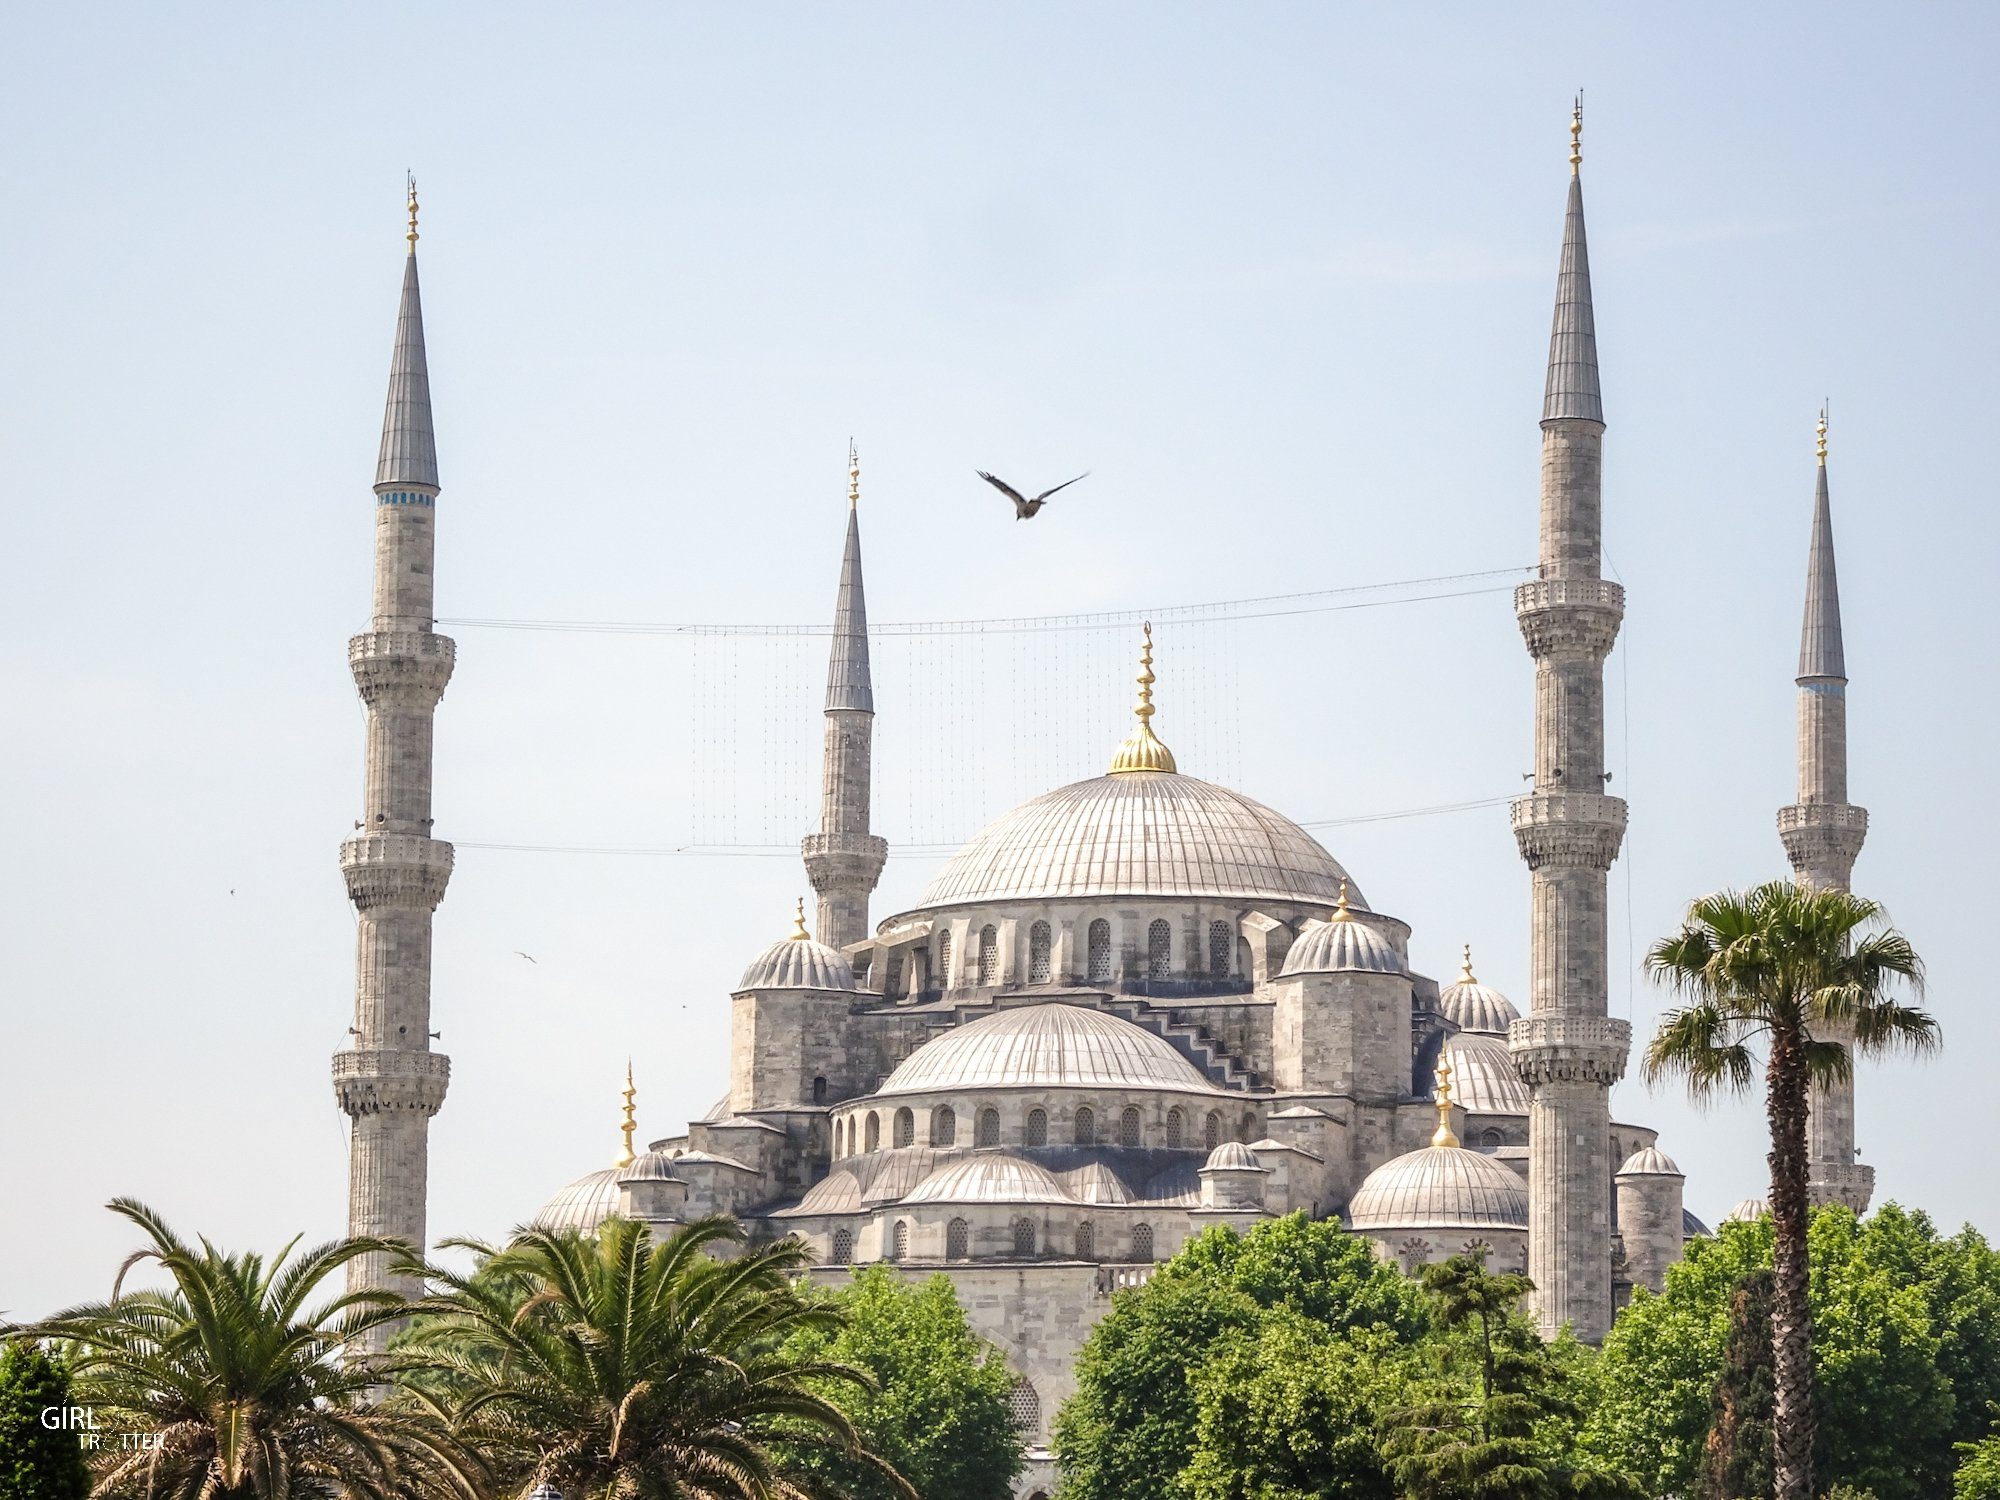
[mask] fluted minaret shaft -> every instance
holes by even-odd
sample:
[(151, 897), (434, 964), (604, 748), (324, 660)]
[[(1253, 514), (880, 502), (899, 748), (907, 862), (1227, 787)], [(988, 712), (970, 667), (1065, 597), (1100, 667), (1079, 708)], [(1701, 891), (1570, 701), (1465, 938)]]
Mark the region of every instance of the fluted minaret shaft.
[[(1867, 812), (1847, 801), (1846, 678), (1825, 451), (1818, 467), (1798, 678), (1798, 801), (1780, 810), (1777, 825), (1797, 880), (1846, 891), (1867, 830)], [(1852, 1080), (1813, 1088), (1808, 1125), (1809, 1192), (1814, 1203), (1840, 1203), (1863, 1213), (1872, 1197), (1873, 1169), (1855, 1161), (1855, 1091)]]
[(834, 623), (824, 720), (824, 746), (819, 831), (804, 840), (802, 850), (808, 874), (817, 895), (817, 935), (820, 942), (838, 948), (863, 940), (869, 933), (868, 904), (886, 859), (886, 841), (870, 832), (873, 704), (858, 517), (858, 463), (851, 459), (849, 511)]
[(1623, 617), (1623, 589), (1601, 578), (1601, 463), (1603, 424), (1580, 178), (1573, 175), (1569, 191), (1543, 419), (1539, 578), (1516, 589), (1516, 616), (1536, 669), (1533, 791), (1513, 804), (1514, 835), (1532, 876), (1531, 1014), (1510, 1028), (1510, 1051), (1531, 1092), (1529, 1268), (1538, 1320), (1550, 1332), (1569, 1323), (1579, 1338), (1595, 1343), (1608, 1331), (1613, 1313), (1611, 1204), (1616, 1161), (1611, 1157), (1608, 1092), (1624, 1071), (1631, 1033), (1628, 1023), (1607, 1017), (1607, 873), (1618, 852), (1626, 820), (1625, 803), (1605, 794), (1603, 667)]
[[(334, 1056), (333, 1077), (340, 1108), (351, 1118), (348, 1233), (394, 1237), (426, 1249), (428, 1125), (447, 1091), (449, 1059), (429, 1048), (432, 919), (451, 872), (453, 846), (431, 837), (432, 718), (453, 667), (454, 642), (432, 631), (437, 475), (413, 226), (404, 280), (376, 483), (372, 628), (349, 641), (349, 665), (367, 711), (363, 818), (341, 848), (341, 866), (357, 915), (357, 984), (351, 1047)], [(349, 1286), (414, 1289), (387, 1273), (385, 1256), (371, 1256), (350, 1263)]]

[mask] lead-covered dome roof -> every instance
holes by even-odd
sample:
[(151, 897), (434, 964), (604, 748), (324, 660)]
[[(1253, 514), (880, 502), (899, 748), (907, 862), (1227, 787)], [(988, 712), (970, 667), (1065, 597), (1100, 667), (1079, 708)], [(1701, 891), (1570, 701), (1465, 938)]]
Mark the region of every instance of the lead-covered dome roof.
[(771, 945), (747, 967), (737, 987), (738, 991), (757, 989), (797, 989), (843, 992), (855, 992), (856, 984), (850, 960), (838, 950), (816, 942), (803, 932), (803, 919), (794, 935)]
[(1217, 1090), (1199, 1070), (1161, 1037), (1117, 1016), (1075, 1005), (1051, 1003), (1004, 1010), (964, 1024), (921, 1046), (896, 1068), (877, 1092), (882, 1095), (1019, 1087), (1094, 1087), (1212, 1093)]
[(547, 1201), (532, 1221), (534, 1227), (557, 1233), (572, 1231), (588, 1236), (595, 1233), (605, 1219), (620, 1214), (623, 1202), (618, 1180), (624, 1175), (624, 1168), (612, 1167), (588, 1173), (567, 1185)]
[(1475, 1032), (1458, 1034), (1445, 1041), (1444, 1053), (1452, 1068), (1452, 1098), (1470, 1114), (1524, 1116), (1529, 1113), (1531, 1098), (1529, 1089), (1520, 1077), (1505, 1041), (1496, 1035)]
[(944, 1166), (923, 1180), (903, 1201), (909, 1204), (937, 1203), (964, 1204), (985, 1203), (1066, 1204), (1076, 1201), (1057, 1178), (1038, 1163), (1016, 1156), (981, 1152)]
[(1350, 1224), (1355, 1231), (1372, 1232), (1411, 1229), (1525, 1229), (1528, 1218), (1527, 1185), (1515, 1171), (1485, 1155), (1459, 1146), (1431, 1146), (1396, 1158), (1369, 1174), (1349, 1205)]
[(1351, 972), (1399, 974), (1406, 968), (1393, 943), (1373, 927), (1353, 917), (1348, 908), (1347, 892), (1344, 883), (1335, 916), (1331, 921), (1309, 923), (1290, 946), (1280, 972), (1280, 977), (1305, 974)]
[(1438, 1002), (1438, 1011), (1463, 1031), (1505, 1036), (1511, 1023), (1521, 1018), (1518, 1008), (1499, 991), (1478, 981), (1473, 974), (1469, 944), (1465, 949), (1461, 971), (1456, 981), (1440, 990)]
[(1294, 822), (1247, 796), (1196, 778), (1165, 771), (1124, 771), (1066, 785), (1023, 803), (990, 824), (950, 859), (918, 900), (918, 909), (1028, 899), (1128, 896), (1200, 896), (1334, 903), (1347, 873), (1320, 844)]

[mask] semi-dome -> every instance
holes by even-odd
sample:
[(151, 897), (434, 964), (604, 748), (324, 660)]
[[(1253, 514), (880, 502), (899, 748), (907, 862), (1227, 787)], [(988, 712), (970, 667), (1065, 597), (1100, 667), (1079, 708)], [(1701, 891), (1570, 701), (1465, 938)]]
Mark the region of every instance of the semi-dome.
[(764, 950), (745, 971), (737, 987), (738, 991), (757, 989), (797, 989), (848, 992), (857, 990), (849, 958), (838, 950), (812, 940), (806, 930), (801, 899), (793, 933)]
[(545, 1203), (532, 1222), (534, 1227), (556, 1233), (573, 1231), (585, 1235), (594, 1234), (605, 1219), (618, 1215), (623, 1208), (619, 1180), (624, 1174), (625, 1168), (611, 1167), (588, 1173), (567, 1185)]
[(1199, 896), (1333, 904), (1346, 873), (1321, 845), (1293, 821), (1240, 793), (1171, 771), (1122, 771), (1064, 786), (1023, 803), (990, 824), (952, 857), (924, 891), (917, 908), (1024, 900), (1126, 896)]
[(1636, 1151), (1621, 1165), (1616, 1175), (1620, 1177), (1648, 1175), (1680, 1177), (1684, 1175), (1673, 1160), (1656, 1147), (1648, 1146)]
[(1527, 1187), (1518, 1173), (1483, 1154), (1457, 1146), (1432, 1146), (1395, 1158), (1368, 1175), (1350, 1203), (1349, 1216), (1353, 1230), (1367, 1232), (1413, 1229), (1524, 1229), (1528, 1221)]
[(1501, 992), (1477, 981), (1473, 974), (1469, 944), (1464, 950), (1461, 972), (1457, 980), (1439, 992), (1438, 1011), (1465, 1032), (1482, 1033), (1505, 1037), (1510, 1024), (1520, 1018), (1520, 1011)]
[(1373, 927), (1355, 918), (1349, 909), (1347, 886), (1343, 879), (1333, 920), (1309, 923), (1289, 948), (1279, 977), (1303, 974), (1353, 972), (1396, 974), (1404, 972), (1404, 964), (1394, 945)]
[(1528, 1115), (1532, 1096), (1522, 1081), (1504, 1039), (1487, 1033), (1462, 1033), (1445, 1041), (1444, 1053), (1453, 1070), (1453, 1099), (1470, 1114), (1513, 1115)]
[(1207, 1158), (1203, 1170), (1242, 1170), (1265, 1171), (1250, 1147), (1239, 1141), (1225, 1141), (1216, 1146)]
[(931, 1174), (902, 1200), (907, 1204), (939, 1203), (964, 1204), (1066, 1204), (1076, 1201), (1053, 1174), (1037, 1163), (1020, 1157), (995, 1153), (981, 1153), (957, 1160)]
[(962, 1025), (923, 1045), (893, 1071), (877, 1093), (881, 1095), (1019, 1087), (1090, 1087), (1216, 1092), (1204, 1075), (1163, 1038), (1119, 1017), (1072, 1004), (1048, 1003), (1004, 1010)]

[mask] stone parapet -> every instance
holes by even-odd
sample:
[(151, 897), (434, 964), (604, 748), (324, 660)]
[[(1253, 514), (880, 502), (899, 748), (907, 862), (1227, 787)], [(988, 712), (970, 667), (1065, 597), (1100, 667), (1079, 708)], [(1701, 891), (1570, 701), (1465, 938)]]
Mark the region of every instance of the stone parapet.
[(1832, 875), (1838, 883), (1844, 883), (1846, 871), (1850, 871), (1864, 843), (1868, 827), (1867, 809), (1843, 803), (1808, 803), (1785, 806), (1778, 811), (1777, 827), (1788, 858), (1795, 870), (1819, 878)]
[(453, 867), (454, 847), (448, 842), (411, 834), (360, 833), (342, 842), (340, 860), (350, 898), (360, 912), (382, 907), (403, 907), (434, 911), (442, 898)]
[(1624, 591), (1619, 584), (1599, 579), (1545, 578), (1517, 585), (1515, 596), (1517, 620), (1530, 654), (1538, 659), (1550, 656), (1572, 655), (1601, 659), (1612, 649), (1624, 611)]
[(1619, 1018), (1552, 1014), (1528, 1016), (1509, 1025), (1508, 1046), (1522, 1080), (1531, 1087), (1544, 1083), (1592, 1083), (1607, 1087), (1624, 1077), (1631, 1039), (1631, 1024)]
[(882, 837), (870, 834), (837, 833), (807, 835), (802, 842), (802, 852), (810, 880), (817, 893), (858, 889), (864, 894), (873, 888), (886, 861), (887, 843)]
[(350, 669), (363, 701), (372, 708), (383, 703), (420, 708), (434, 707), (451, 677), (455, 663), (455, 641), (431, 632), (384, 631), (363, 633), (350, 638), (348, 652)]
[(448, 1056), (431, 1051), (346, 1051), (334, 1055), (332, 1076), (339, 1107), (352, 1118), (394, 1111), (413, 1111), (428, 1118), (438, 1111), (447, 1091), (450, 1071)]
[(1874, 1167), (1858, 1163), (1840, 1163), (1817, 1162), (1812, 1165), (1808, 1186), (1809, 1200), (1814, 1204), (1840, 1204), (1859, 1214), (1865, 1212), (1872, 1198), (1874, 1179)]
[(1580, 868), (1607, 871), (1616, 858), (1627, 822), (1627, 806), (1622, 799), (1594, 793), (1535, 793), (1515, 799), (1511, 805), (1512, 826), (1521, 855), (1532, 871), (1547, 868)]

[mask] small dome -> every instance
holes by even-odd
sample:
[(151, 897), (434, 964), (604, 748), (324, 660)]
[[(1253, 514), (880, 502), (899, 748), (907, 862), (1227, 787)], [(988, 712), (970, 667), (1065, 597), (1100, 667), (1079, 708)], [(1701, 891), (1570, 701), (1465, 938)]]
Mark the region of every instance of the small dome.
[(1682, 1215), (1682, 1227), (1684, 1240), (1702, 1236), (1709, 1236), (1712, 1232), (1697, 1216), (1684, 1208)]
[(594, 1234), (605, 1219), (618, 1215), (623, 1207), (618, 1183), (625, 1169), (613, 1167), (592, 1172), (573, 1181), (548, 1200), (532, 1221), (533, 1227), (555, 1233), (574, 1231), (585, 1236)]
[(1209, 1154), (1202, 1170), (1264, 1170), (1249, 1146), (1237, 1141), (1224, 1141)]
[(1744, 1222), (1754, 1222), (1771, 1214), (1770, 1204), (1766, 1199), (1753, 1197), (1740, 1201), (1726, 1214), (1721, 1222), (1725, 1223)]
[(1528, 1115), (1530, 1106), (1530, 1091), (1522, 1081), (1504, 1039), (1487, 1033), (1462, 1033), (1447, 1040), (1443, 1051), (1452, 1068), (1452, 1099), (1470, 1114)]
[(745, 971), (737, 987), (739, 991), (755, 989), (793, 989), (850, 992), (857, 990), (852, 967), (845, 954), (805, 936), (802, 928), (792, 936), (773, 944), (755, 959)]
[(1346, 887), (1343, 883), (1335, 916), (1331, 921), (1309, 923), (1290, 947), (1279, 976), (1350, 971), (1401, 974), (1406, 968), (1394, 945), (1371, 926), (1353, 917), (1348, 908)]
[(1350, 1224), (1355, 1231), (1480, 1228), (1524, 1229), (1528, 1221), (1527, 1187), (1516, 1172), (1485, 1155), (1459, 1147), (1433, 1146), (1397, 1157), (1368, 1175), (1349, 1206)]
[(1004, 1010), (959, 1026), (918, 1048), (885, 1080), (877, 1095), (1015, 1087), (1095, 1087), (1213, 1093), (1215, 1088), (1196, 1067), (1160, 1036), (1111, 1014), (1069, 1004), (1049, 1003)]
[(673, 1170), (671, 1158), (660, 1152), (650, 1150), (639, 1155), (627, 1166), (617, 1170), (616, 1182), (622, 1183), (636, 1181), (680, 1181), (678, 1174)]
[(1616, 1176), (1665, 1176), (1680, 1177), (1684, 1176), (1674, 1161), (1656, 1147), (1648, 1146), (1633, 1153), (1618, 1170)]
[(958, 1160), (927, 1177), (903, 1201), (908, 1204), (935, 1203), (1072, 1203), (1074, 1199), (1051, 1173), (1037, 1163), (1022, 1158), (994, 1153), (982, 1153)]
[(1520, 1012), (1501, 992), (1478, 982), (1473, 973), (1469, 944), (1464, 950), (1461, 972), (1457, 980), (1440, 991), (1438, 1005), (1439, 1012), (1465, 1032), (1490, 1034), (1504, 1037), (1510, 1024), (1520, 1018)]

